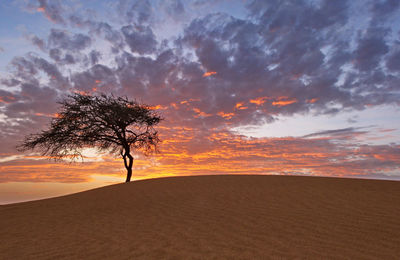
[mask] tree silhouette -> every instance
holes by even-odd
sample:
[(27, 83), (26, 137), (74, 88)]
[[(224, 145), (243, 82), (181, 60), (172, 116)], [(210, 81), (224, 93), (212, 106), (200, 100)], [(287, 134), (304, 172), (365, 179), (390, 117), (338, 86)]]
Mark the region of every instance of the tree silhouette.
[(69, 96), (61, 102), (62, 108), (52, 120), (49, 129), (45, 130), (38, 134), (33, 134), (26, 137), (22, 144), (18, 147), (21, 151), (37, 149), (41, 151), (44, 156), (49, 156), (55, 159), (67, 158), (74, 159), (78, 157), (82, 157), (82, 149), (92, 147), (122, 156), (127, 173), (126, 182), (130, 181), (132, 174), (133, 157), (132, 152), (136, 150), (140, 150), (146, 154), (156, 150), (159, 140), (158, 133), (154, 128), (163, 118), (148, 106), (131, 100), (126, 97), (116, 97), (104, 94), (98, 95), (93, 95), (76, 93)]

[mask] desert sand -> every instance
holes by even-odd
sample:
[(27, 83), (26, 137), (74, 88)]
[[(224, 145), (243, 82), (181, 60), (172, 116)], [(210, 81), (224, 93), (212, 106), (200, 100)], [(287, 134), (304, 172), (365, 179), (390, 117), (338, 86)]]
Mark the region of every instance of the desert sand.
[(400, 259), (400, 182), (392, 181), (312, 177), (242, 175), (229, 177), (225, 175), (161, 178), (114, 185), (56, 198), (0, 206), (0, 259)]

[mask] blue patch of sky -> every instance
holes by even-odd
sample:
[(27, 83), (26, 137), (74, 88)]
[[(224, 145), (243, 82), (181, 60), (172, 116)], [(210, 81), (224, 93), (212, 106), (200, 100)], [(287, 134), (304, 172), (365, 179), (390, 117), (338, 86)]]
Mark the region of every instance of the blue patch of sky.
[[(400, 142), (400, 120), (394, 120), (394, 118), (400, 118), (400, 108), (392, 105), (382, 105), (359, 111), (354, 110), (350, 111), (343, 111), (339, 114), (331, 115), (298, 114), (291, 116), (279, 116), (276, 121), (259, 126), (245, 126), (234, 128), (231, 130), (249, 137), (301, 137), (312, 133), (329, 130), (341, 129), (350, 127), (359, 128), (364, 128), (371, 133), (361, 136), (359, 141), (367, 144), (380, 145)], [(395, 129), (392, 131), (380, 131), (386, 129)]]
[(0, 72), (4, 73), (7, 69), (7, 66), (13, 57), (23, 55), (30, 51), (37, 51), (26, 37), (30, 34), (33, 33), (39, 37), (45, 37), (52, 26), (45, 17), (40, 13), (34, 10), (29, 10), (21, 6), (18, 2), (10, 1), (5, 1), (0, 3), (0, 46), (3, 50), (0, 54)]

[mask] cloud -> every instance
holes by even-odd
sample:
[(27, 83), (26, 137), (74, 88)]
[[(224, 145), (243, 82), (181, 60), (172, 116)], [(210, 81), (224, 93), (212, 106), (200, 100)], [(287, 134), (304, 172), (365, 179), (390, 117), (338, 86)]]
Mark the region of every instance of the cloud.
[(210, 72), (205, 72), (203, 75), (203, 77), (207, 77), (217, 74), (217, 72), (213, 71), (208, 71)]
[[(159, 4), (148, 1), (120, 1), (110, 4), (110, 17), (103, 17), (82, 9), (72, 13), (58, 1), (39, 1), (36, 7), (59, 27), (39, 37), (33, 34), (28, 37), (34, 46), (41, 50), (40, 54), (32, 52), (14, 58), (10, 64), (10, 75), (0, 81), (6, 92), (1, 92), (1, 112), (5, 118), (0, 124), (0, 129), (8, 134), (0, 140), (8, 143), (3, 152), (12, 151), (12, 139), (19, 140), (31, 129), (42, 129), (51, 120), (46, 115), (53, 115), (57, 109), (56, 101), (73, 91), (103, 92), (135, 98), (158, 108), (165, 118), (165, 154), (158, 159), (159, 165), (153, 169), (140, 170), (142, 174), (168, 171), (183, 174), (185, 169), (197, 172), (206, 171), (207, 167), (195, 168), (203, 163), (215, 172), (228, 172), (243, 164), (256, 172), (274, 173), (279, 171), (294, 172), (305, 171), (317, 174), (334, 174), (334, 168), (345, 164), (339, 174), (367, 174), (368, 169), (376, 173), (396, 168), (391, 160), (383, 161), (366, 152), (370, 149), (389, 158), (385, 151), (397, 152), (398, 146), (377, 147), (363, 146), (352, 139), (358, 135), (365, 134), (366, 130), (355, 127), (312, 133), (301, 138), (246, 140), (229, 132), (232, 127), (262, 124), (273, 121), (282, 116), (293, 116), (299, 114), (328, 115), (380, 105), (400, 105), (399, 48), (395, 28), (390, 22), (398, 11), (396, 1), (381, 1), (372, 3), (366, 8), (360, 8), (361, 3), (354, 1), (260, 1), (246, 3), (247, 15), (240, 18), (231, 13), (211, 13), (197, 16), (189, 7), (205, 5), (200, 1), (185, 5), (183, 1), (171, 1)], [(175, 31), (175, 27), (167, 28), (158, 22), (158, 16), (183, 16), (175, 21), (184, 29)], [(172, 37), (164, 38), (160, 28), (171, 30)], [(351, 14), (357, 9), (365, 23), (360, 23), (357, 17)], [(229, 156), (217, 147), (224, 147), (235, 157)], [(364, 161), (359, 158), (369, 158), (364, 171), (361, 166)], [(354, 147), (362, 149), (360, 153), (354, 153)], [(218, 171), (217, 165), (223, 165), (223, 170)], [(349, 122), (356, 123), (353, 117)], [(253, 148), (259, 152), (252, 153)]]
[(115, 76), (113, 71), (104, 65), (96, 64), (90, 68), (90, 69), (80, 73), (76, 73), (71, 75), (71, 83), (74, 87), (75, 91), (76, 90), (87, 92), (95, 91), (104, 92), (111, 92), (118, 91), (118, 87), (117, 80)]
[[(293, 137), (279, 138), (249, 138), (224, 131), (210, 131), (206, 134), (195, 129), (175, 127), (176, 128), (167, 127), (163, 132), (163, 143), (161, 147), (161, 152), (157, 157), (149, 158), (138, 157), (134, 164), (134, 171), (136, 178), (150, 176), (154, 177), (205, 174), (293, 174), (342, 177), (344, 176), (373, 177), (377, 176), (391, 178), (394, 170), (399, 170), (400, 156), (400, 145), (363, 145), (354, 148), (355, 143), (338, 143), (334, 141), (338, 133), (352, 131), (344, 129), (328, 132), (334, 135), (333, 139)], [(0, 182), (15, 181), (84, 182), (92, 174), (119, 175), (122, 180), (125, 173), (120, 159), (103, 158), (98, 162), (77, 163), (72, 165), (50, 163), (46, 158), (27, 156), (27, 157), (0, 163), (0, 169), (4, 174), (0, 177)]]
[(48, 42), (49, 48), (60, 48), (64, 50), (77, 51), (83, 50), (84, 49), (91, 45), (91, 39), (89, 36), (79, 33), (71, 35), (67, 33), (68, 32), (62, 30), (52, 29), (48, 38)]
[[(0, 183), (9, 181), (18, 182), (51, 182), (74, 183), (85, 182), (90, 181), (90, 175), (99, 174), (103, 174), (112, 175), (120, 172), (115, 170), (112, 166), (117, 164), (115, 163), (90, 163), (88, 162), (84, 164), (76, 163), (73, 164), (69, 163), (52, 162), (46, 159), (41, 159), (37, 157), (31, 157), (27, 156), (27, 157), (6, 162), (7, 163), (0, 163), (0, 170), (2, 174), (0, 177)], [(26, 166), (25, 168), (21, 168), (21, 164)]]
[[(71, 33), (67, 30), (51, 29), (50, 33), (46, 41), (32, 34), (27, 37), (32, 43), (34, 45), (39, 48), (42, 52), (47, 53), (52, 60), (57, 62), (57, 64), (62, 65), (70, 65), (74, 64), (78, 62), (84, 62), (87, 60), (93, 61), (91, 60), (96, 57), (92, 55), (98, 52), (94, 50), (86, 56), (86, 55), (81, 53), (91, 46), (92, 42), (91, 37), (80, 33)], [(97, 55), (98, 59), (99, 55)]]
[(338, 138), (339, 136), (341, 140), (348, 139), (349, 137), (353, 137), (356, 135), (364, 134), (368, 132), (366, 131), (360, 131), (361, 127), (356, 128), (354, 127), (350, 127), (348, 128), (338, 129), (321, 131), (313, 133), (303, 136), (303, 138), (316, 137), (323, 136), (327, 136), (331, 138), (333, 137)]
[(355, 63), (356, 67), (362, 71), (369, 71), (375, 69), (378, 65), (383, 55), (387, 53), (389, 49), (384, 39), (387, 34), (387, 30), (384, 28), (369, 28), (365, 34), (358, 39), (358, 46), (355, 52)]
[(2, 78), (1, 80), (0, 78), (0, 83), (3, 85), (7, 87), (13, 87), (19, 85), (21, 82), (18, 80), (14, 78)]
[(170, 1), (166, 8), (167, 13), (172, 17), (178, 18), (176, 17), (182, 17), (185, 13), (185, 8), (181, 0), (172, 0), (174, 1)]
[(41, 39), (35, 35), (31, 35), (29, 36), (28, 37), (30, 41), (31, 41), (33, 45), (39, 48), (40, 50), (45, 51), (46, 45), (45, 47), (45, 42)]
[[(202, 118), (204, 123), (214, 125), (225, 123), (240, 125), (268, 121), (279, 115), (291, 115), (297, 113), (337, 113), (342, 109), (361, 109), (369, 105), (393, 103), (397, 96), (396, 90), (388, 95), (383, 92), (386, 86), (395, 84), (386, 71), (377, 68), (391, 47), (386, 39), (390, 32), (384, 27), (371, 27), (353, 39), (356, 45), (352, 47), (343, 40), (350, 19), (348, 14), (353, 6), (346, 1), (323, 1), (317, 5), (310, 2), (275, 2), (253, 1), (248, 6), (250, 19), (244, 20), (225, 14), (212, 14), (192, 20), (177, 40), (164, 44), (158, 41), (152, 29), (153, 24), (154, 6), (148, 1), (121, 1), (114, 5), (122, 19), (120, 27), (112, 26), (106, 21), (96, 21), (79, 13), (68, 17), (68, 21), (79, 29), (88, 29), (87, 33), (70, 33), (64, 30), (51, 30), (47, 40), (47, 51), (58, 66), (81, 63), (84, 68), (98, 64), (104, 72), (115, 74), (113, 86), (120, 82), (122, 92), (162, 105), (178, 103), (186, 99), (201, 97), (195, 107), (179, 111), (184, 118), (195, 108), (211, 116)], [(117, 65), (99, 64), (102, 51), (94, 49), (90, 53), (85, 51), (93, 42), (93, 37), (102, 37), (112, 45), (112, 55)], [(73, 84), (75, 89), (87, 89), (93, 81), (93, 69), (88, 67), (87, 71), (71, 72)], [(386, 57), (386, 65), (392, 70), (396, 69), (396, 51)], [(387, 2), (370, 7), (371, 15), (388, 9)], [(180, 1), (172, 1), (168, 6), (176, 11), (183, 12), (185, 8)], [(44, 40), (32, 37), (33, 43), (43, 49)], [(220, 112), (234, 115), (230, 118), (218, 116)], [(236, 109), (239, 102), (248, 109)], [(251, 102), (267, 96), (262, 103)], [(213, 77), (201, 77), (213, 71)], [(73, 53), (82, 51), (87, 52), (78, 56)], [(347, 66), (353, 66), (353, 70), (343, 70)], [(161, 93), (164, 99), (154, 97)], [(338, 82), (339, 78), (344, 78), (344, 82)], [(128, 53), (124, 46), (130, 47)]]
[(132, 24), (141, 25), (150, 23), (153, 17), (154, 13), (153, 11), (154, 9), (149, 0), (144, 0), (142, 1), (138, 0), (132, 1), (118, 1), (117, 6), (117, 11), (120, 18), (122, 18), (124, 23), (128, 24)]
[(128, 45), (133, 53), (146, 54), (153, 53), (156, 49), (157, 41), (155, 40), (155, 36), (152, 31), (150, 27), (134, 26), (128, 25), (130, 26), (124, 26), (121, 30), (125, 38), (125, 40)]
[(391, 0), (384, 0), (382, 1), (374, 1), (371, 7), (371, 11), (373, 15), (373, 20), (371, 20), (371, 24), (374, 24), (379, 23), (384, 21), (390, 16), (394, 14), (399, 11), (400, 5), (399, 1)]
[(396, 72), (400, 71), (400, 46), (398, 46), (396, 50), (387, 57), (386, 61), (386, 65), (389, 70)]
[(38, 12), (42, 12), (49, 20), (55, 23), (64, 24), (65, 24), (65, 19), (64, 21), (63, 13), (64, 11), (60, 1), (56, 0), (57, 1), (38, 0), (38, 4), (37, 9)]

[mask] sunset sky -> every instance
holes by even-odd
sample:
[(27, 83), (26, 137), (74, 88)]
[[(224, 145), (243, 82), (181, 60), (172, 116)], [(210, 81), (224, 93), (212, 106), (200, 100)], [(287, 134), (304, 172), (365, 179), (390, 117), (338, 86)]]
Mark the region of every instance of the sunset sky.
[(35, 152), (20, 153), (15, 148), (26, 135), (44, 130), (59, 108), (57, 102), (73, 92), (104, 93), (125, 96), (153, 106), (166, 119), (158, 126), (162, 141), (159, 154), (147, 158), (137, 153), (134, 165), (133, 179), (202, 174), (272, 174), (370, 178), (400, 180), (400, 1), (394, 0), (328, 0), (280, 1), (220, 0), (170, 1), (20, 0), (5, 0), (0, 2), (0, 204), (59, 195), (124, 181), (125, 175), (122, 159), (87, 149), (83, 163), (53, 162)]

